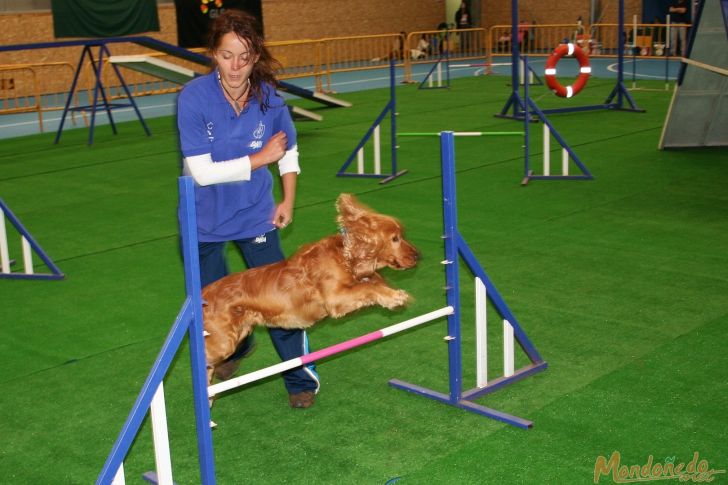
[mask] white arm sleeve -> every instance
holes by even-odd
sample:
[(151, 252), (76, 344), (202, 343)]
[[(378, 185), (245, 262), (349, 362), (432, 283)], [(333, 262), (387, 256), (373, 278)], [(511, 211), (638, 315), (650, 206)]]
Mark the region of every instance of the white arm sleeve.
[(280, 174), (282, 175), (286, 173), (294, 172), (300, 175), (299, 157), (298, 148), (295, 144), (291, 149), (286, 151), (285, 155), (277, 162)]
[(196, 183), (202, 186), (226, 182), (245, 181), (250, 180), (251, 176), (251, 166), (249, 157), (244, 157), (221, 162), (213, 162), (210, 154), (204, 154), (184, 158), (184, 175), (191, 175)]

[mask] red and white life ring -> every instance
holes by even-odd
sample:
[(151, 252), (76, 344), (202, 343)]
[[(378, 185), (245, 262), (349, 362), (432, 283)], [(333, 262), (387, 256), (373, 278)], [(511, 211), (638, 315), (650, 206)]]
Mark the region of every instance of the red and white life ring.
[[(560, 44), (553, 52), (546, 62), (544, 75), (548, 86), (557, 96), (569, 98), (580, 92), (586, 84), (589, 78), (591, 71), (588, 57), (580, 47), (572, 43)], [(569, 56), (574, 56), (579, 63), (579, 74), (573, 85), (564, 87), (556, 78), (556, 64), (564, 55)]]

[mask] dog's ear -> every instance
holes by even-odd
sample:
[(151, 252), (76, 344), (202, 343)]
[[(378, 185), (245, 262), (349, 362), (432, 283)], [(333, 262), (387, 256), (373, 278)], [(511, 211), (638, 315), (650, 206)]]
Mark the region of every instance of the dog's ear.
[(376, 256), (378, 240), (372, 233), (375, 225), (369, 216), (373, 211), (361, 203), (352, 194), (342, 193), (337, 200), (336, 206), (338, 214), (337, 222), (344, 237), (344, 256), (347, 260), (351, 270), (357, 279), (368, 276), (376, 270)]
[(359, 235), (349, 236), (347, 242), (345, 242), (344, 255), (348, 262), (350, 270), (356, 279), (359, 280), (370, 276), (378, 269), (377, 264), (376, 251), (371, 239), (367, 240)]
[(336, 203), (336, 207), (338, 214), (337, 221), (340, 226), (346, 226), (346, 222), (357, 220), (364, 215), (372, 211), (369, 208), (360, 203), (354, 195), (347, 193), (343, 193), (339, 195)]

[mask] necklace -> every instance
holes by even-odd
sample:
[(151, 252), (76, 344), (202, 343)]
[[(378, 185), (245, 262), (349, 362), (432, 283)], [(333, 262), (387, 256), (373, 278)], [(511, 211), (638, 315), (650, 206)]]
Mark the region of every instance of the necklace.
[(246, 95), (250, 87), (250, 79), (247, 80), (247, 84), (244, 90), (238, 98), (234, 98), (226, 88), (221, 78), (219, 71), (218, 70), (217, 76), (220, 84), (224, 91), (229, 97), (233, 102), (236, 113), (239, 113), (243, 110), (238, 101)]

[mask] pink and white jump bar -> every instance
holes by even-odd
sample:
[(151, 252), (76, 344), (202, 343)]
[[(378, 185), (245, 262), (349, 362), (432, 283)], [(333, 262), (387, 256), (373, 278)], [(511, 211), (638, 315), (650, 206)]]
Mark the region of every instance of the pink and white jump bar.
[(405, 321), (338, 344), (333, 345), (300, 357), (279, 363), (208, 387), (208, 396), (212, 397), (218, 394), (262, 379), (330, 356), (403, 331), (445, 316), (453, 314), (455, 310), (451, 305)]

